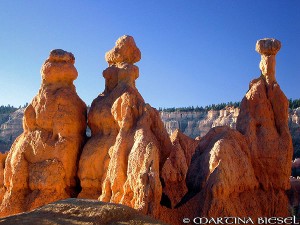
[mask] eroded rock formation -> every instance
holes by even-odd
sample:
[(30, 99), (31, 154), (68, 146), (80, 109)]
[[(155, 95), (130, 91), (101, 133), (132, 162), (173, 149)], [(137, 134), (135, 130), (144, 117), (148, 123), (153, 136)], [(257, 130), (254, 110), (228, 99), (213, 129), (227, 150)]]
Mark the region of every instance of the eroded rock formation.
[(124, 204), (136, 209), (146, 214), (156, 215), (161, 200), (162, 192), (162, 187), (160, 179), (160, 171), (166, 159), (170, 154), (172, 144), (161, 120), (158, 111), (153, 108), (144, 102), (135, 85), (135, 81), (139, 75), (139, 71), (138, 67), (132, 64), (140, 60), (141, 56), (140, 52), (131, 36), (123, 36), (116, 42), (116, 46), (106, 54), (106, 60), (110, 66), (102, 72), (105, 79), (105, 90), (93, 101), (88, 116), (88, 124), (91, 129), (92, 134), (91, 138), (85, 146), (80, 159), (78, 175), (80, 179), (82, 190), (78, 197), (83, 198), (89, 198), (98, 199), (104, 201)]
[[(195, 111), (185, 112), (180, 111), (178, 112), (160, 112), (160, 116), (169, 135), (171, 135), (178, 129), (184, 134), (192, 138), (203, 137), (213, 127), (226, 125), (232, 128), (236, 128), (236, 123), (239, 112), (239, 108), (231, 107), (227, 107), (221, 110), (211, 110), (207, 112), (199, 112)], [(23, 132), (22, 124), (22, 120), (25, 108), (21, 108), (9, 115), (10, 119), (2, 124), (0, 127), (0, 151), (4, 152), (11, 148), (10, 142), (13, 143), (16, 137)], [(294, 151), (294, 158), (300, 158), (300, 108), (299, 108), (289, 110), (289, 127), (292, 138)], [(90, 129), (87, 129), (87, 136), (90, 137)]]
[(2, 200), (5, 193), (4, 180), (4, 175), (5, 161), (7, 157), (8, 152), (4, 153), (0, 153), (0, 199)]
[(275, 79), (275, 55), (281, 46), (279, 41), (272, 39), (258, 40), (256, 50), (263, 55), (260, 65), (262, 73), (261, 77), (252, 81), (248, 92), (242, 101), (239, 115), (237, 121), (237, 131), (224, 127), (213, 128), (201, 141), (193, 157), (186, 179), (189, 192), (184, 200), (191, 202), (199, 209), (194, 216), (198, 215), (211, 217), (230, 216), (245, 216), (255, 218), (259, 216), (288, 216), (288, 201), (285, 192), (289, 187), (289, 180), (292, 156), (292, 142), (288, 127), (288, 101)]
[(237, 122), (237, 130), (241, 132), (246, 138), (250, 148), (251, 155), (253, 162), (254, 169), (259, 176), (257, 176), (258, 180), (265, 190), (272, 188), (281, 189), (285, 190), (289, 188), (289, 182), (286, 178), (290, 176), (291, 171), (292, 149), (292, 142), (288, 124), (288, 101), (277, 82), (275, 76), (275, 55), (279, 50), (281, 46), (280, 41), (273, 39), (262, 39), (257, 42), (256, 49), (262, 56), (260, 67), (262, 74), (260, 78), (253, 80), (250, 84), (250, 88), (241, 103), (241, 110)]
[(162, 169), (161, 175), (164, 183), (163, 188), (163, 196), (162, 201), (165, 201), (164, 205), (170, 208), (175, 208), (176, 206), (181, 200), (187, 192), (188, 190), (185, 182), (188, 169), (193, 155), (196, 148), (199, 143), (199, 141), (190, 138), (186, 136), (177, 129), (171, 136), (171, 140), (173, 147), (171, 152), (169, 156), (165, 162)]
[[(120, 203), (131, 207), (144, 214), (148, 214), (172, 224), (182, 224), (182, 218), (235, 216), (242, 217), (251, 217), (254, 221), (259, 216), (289, 216), (286, 192), (290, 187), (289, 183), (292, 155), (292, 142), (288, 126), (288, 102), (276, 81), (275, 72), (275, 56), (281, 45), (276, 39), (264, 39), (257, 42), (256, 49), (262, 56), (260, 65), (261, 77), (252, 81), (249, 89), (242, 101), (236, 124), (236, 131), (226, 126), (216, 126), (198, 141), (189, 138), (177, 130), (173, 134), (170, 139), (158, 112), (143, 100), (134, 83), (139, 75), (139, 68), (133, 64), (140, 60), (141, 54), (132, 36), (123, 36), (116, 42), (116, 46), (106, 54), (106, 60), (110, 66), (102, 72), (105, 79), (105, 90), (93, 101), (88, 116), (88, 124), (91, 130), (91, 137), (85, 145), (81, 154), (81, 148), (85, 138), (86, 122), (86, 106), (77, 95), (73, 83), (77, 76), (77, 72), (74, 66), (74, 55), (59, 49), (52, 51), (42, 68), (42, 84), (39, 93), (25, 110), (23, 124), (24, 132), (14, 143), (8, 155), (0, 155), (0, 183), (3, 199), (0, 208), (1, 216), (29, 210), (56, 200), (77, 195), (76, 174), (80, 181), (81, 191), (77, 197), (82, 198), (98, 199), (105, 202)], [(59, 212), (72, 217), (76, 213), (83, 211), (82, 217), (85, 218), (87, 210), (80, 206), (86, 200), (72, 200), (76, 207), (70, 206), (70, 200), (56, 204)], [(111, 216), (119, 216), (127, 210), (118, 206), (110, 209)], [(224, 111), (223, 119), (217, 120), (219, 124), (230, 122), (227, 118), (227, 111)], [(93, 201), (91, 207), (103, 208), (103, 203)], [(209, 126), (213, 126), (214, 112), (209, 117)], [(125, 218), (131, 218), (131, 213), (125, 213)]]
[(39, 92), (25, 110), (23, 121), (23, 127), (24, 131), (16, 140), (10, 150), (6, 159), (4, 173), (4, 184), (5, 192), (0, 209), (0, 216), (13, 214), (26, 211), (59, 199), (63, 199), (76, 195), (76, 189), (77, 183), (76, 179), (77, 163), (79, 154), (85, 138), (86, 122), (86, 105), (77, 95), (73, 82), (78, 76), (76, 68), (74, 66), (75, 59), (72, 53), (58, 49), (51, 52), (49, 57), (43, 65), (41, 70), (42, 82)]

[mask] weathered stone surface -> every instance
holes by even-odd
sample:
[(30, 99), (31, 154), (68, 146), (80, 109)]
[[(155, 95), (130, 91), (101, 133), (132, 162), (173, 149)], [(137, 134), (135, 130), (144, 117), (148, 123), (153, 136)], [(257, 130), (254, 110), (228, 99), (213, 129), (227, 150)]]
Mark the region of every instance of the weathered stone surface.
[[(132, 37), (124, 36), (116, 42), (116, 47), (105, 56), (110, 66), (102, 72), (105, 79), (105, 90), (93, 102), (88, 115), (88, 124), (91, 129), (91, 137), (85, 145), (79, 161), (78, 174), (81, 187), (80, 198), (89, 198), (127, 205), (141, 212), (161, 219), (171, 224), (182, 224), (182, 218), (235, 216), (242, 217), (250, 217), (255, 221), (258, 216), (289, 216), (288, 199), (286, 193), (290, 186), (289, 179), (292, 155), (292, 143), (288, 127), (288, 101), (275, 80), (275, 54), (279, 49), (276, 41), (266, 40), (258, 43), (258, 51), (263, 53), (261, 66), (262, 76), (252, 81), (249, 90), (241, 103), (240, 112), (228, 110), (235, 120), (237, 114), (236, 130), (226, 127), (218, 127), (219, 124), (233, 123), (228, 118), (227, 109), (219, 114), (213, 111), (208, 115), (207, 127), (215, 126), (203, 137), (194, 141), (178, 131), (174, 132), (170, 140), (158, 112), (144, 101), (134, 84), (139, 75), (138, 67), (132, 64), (140, 60), (140, 53)], [(42, 68), (42, 86), (39, 93), (24, 112), (24, 133), (16, 140), (7, 157), (3, 156), (0, 172), (0, 186), (1, 184), (1, 168), (4, 168), (4, 195), (0, 211), (4, 215), (25, 211), (58, 199), (76, 196), (76, 174), (79, 152), (85, 136), (86, 106), (77, 96), (72, 82), (77, 76), (73, 55), (59, 50), (54, 50)], [(87, 221), (85, 213), (91, 212), (90, 208), (85, 208), (86, 200), (67, 200), (67, 206), (60, 202), (56, 206), (56, 212), (61, 212), (73, 223), (79, 222), (72, 218), (75, 212)], [(112, 222), (109, 218), (123, 219), (124, 209), (114, 211), (109, 204), (107, 218), (101, 214), (103, 209), (97, 215), (105, 220), (103, 224)], [(94, 201), (95, 207), (102, 207), (100, 202)], [(69, 201), (73, 202), (76, 206), (69, 206)], [(215, 117), (220, 117), (214, 125)], [(77, 206), (84, 202), (85, 207)], [(50, 211), (54, 210), (54, 206), (50, 206)]]
[(50, 52), (50, 57), (46, 60), (41, 69), (42, 79), (42, 83), (45, 84), (54, 84), (63, 83), (67, 84), (72, 85), (74, 80), (77, 78), (78, 74), (76, 68), (74, 67), (75, 59), (74, 55), (72, 53), (59, 49), (55, 49)]
[(7, 157), (8, 152), (4, 153), (0, 153), (0, 198), (2, 201), (5, 192), (4, 181), (4, 175), (5, 161)]
[[(238, 132), (227, 127), (215, 127), (204, 137), (202, 138), (198, 147), (193, 157), (188, 173), (186, 181), (191, 197), (199, 192), (204, 200), (201, 205), (200, 201), (197, 204), (200, 211), (200, 215), (213, 217), (233, 215), (240, 215), (239, 211), (234, 204), (237, 204), (238, 199), (234, 201), (228, 201), (244, 192), (249, 192), (255, 190), (259, 185), (252, 167), (251, 160), (250, 151), (244, 136)], [(239, 207), (242, 205), (242, 203), (238, 203)]]
[(281, 46), (281, 42), (273, 38), (263, 38), (265, 39), (261, 39), (256, 42), (256, 51), (262, 55), (276, 55), (279, 50), (280, 50)]
[(290, 182), (291, 188), (287, 191), (287, 195), (289, 199), (290, 209), (291, 207), (290, 211), (292, 211), (292, 214), (295, 215), (299, 216), (300, 215), (299, 211), (300, 195), (300, 180), (298, 176), (298, 178), (292, 177), (290, 177)]
[[(213, 110), (206, 112), (160, 112), (160, 116), (169, 135), (172, 135), (175, 130), (178, 129), (183, 133), (188, 136), (192, 138), (202, 137), (207, 134), (210, 129), (217, 126), (223, 126), (225, 125), (235, 129), (236, 127), (236, 122), (239, 112), (239, 108), (227, 107), (227, 108), (220, 110), (215, 111)], [(18, 136), (23, 132), (22, 123), (22, 119), (24, 114), (25, 108), (22, 108), (9, 115), (9, 120), (0, 126), (0, 139), (4, 141), (8, 147), (0, 149), (0, 151), (4, 152), (10, 149), (11, 146), (10, 143), (13, 143), (17, 136)], [(300, 107), (295, 109), (289, 109), (289, 128), (292, 138), (294, 153), (294, 158), (300, 158)], [(90, 129), (87, 129), (87, 136), (90, 137), (91, 135)]]
[(237, 123), (237, 128), (246, 138), (249, 144), (253, 161), (253, 165), (260, 183), (265, 190), (269, 190), (271, 188), (286, 190), (289, 188), (289, 178), (291, 171), (291, 163), (293, 150), (291, 137), (288, 126), (288, 101), (277, 83), (269, 85), (261, 78), (260, 78), (252, 82), (250, 90), (248, 91), (241, 104), (241, 109)]
[(171, 142), (157, 111), (149, 105), (145, 103), (135, 86), (135, 80), (138, 76), (138, 67), (132, 64), (140, 59), (136, 54), (139, 51), (135, 45), (132, 37), (124, 36), (117, 41), (115, 48), (105, 55), (110, 66), (103, 73), (105, 80), (105, 90), (93, 101), (88, 116), (88, 124), (91, 129), (92, 134), (91, 138), (85, 146), (80, 159), (78, 175), (81, 183), (82, 190), (78, 197), (85, 198), (98, 198), (102, 201), (125, 204), (146, 214), (156, 215), (158, 212), (162, 194), (162, 187), (160, 179), (160, 171), (166, 159), (170, 154), (170, 150), (172, 146)]
[(42, 84), (38, 94), (27, 107), (24, 113), (23, 126), (24, 132), (16, 139), (9, 152), (5, 163), (4, 176), (4, 184), (5, 192), (0, 209), (0, 215), (4, 216), (26, 211), (59, 199), (67, 198), (76, 194), (76, 187), (77, 185), (76, 176), (78, 156), (85, 138), (86, 122), (86, 105), (77, 95), (73, 82), (77, 76), (77, 72), (74, 66), (74, 56), (70, 53), (60, 50), (53, 50), (41, 69), (42, 79)]
[[(252, 81), (248, 92), (242, 101), (236, 127), (237, 131), (229, 129), (228, 127), (215, 127), (204, 137), (200, 141), (200, 143), (194, 155), (188, 172), (186, 181), (189, 191), (181, 203), (182, 204), (189, 200), (194, 203), (199, 210), (198, 215), (211, 217), (234, 216), (250, 216), (255, 219), (260, 216), (289, 216), (288, 200), (285, 191), (290, 188), (289, 180), (292, 156), (292, 142), (288, 127), (288, 101), (275, 80), (269, 83), (265, 76)], [(203, 200), (200, 203), (194, 200), (198, 198)], [(270, 75), (267, 70), (266, 76)]]
[(256, 51), (261, 54), (261, 60), (259, 65), (262, 75), (262, 76), (267, 83), (267, 84), (271, 84), (274, 82), (276, 82), (275, 73), (276, 60), (275, 57), (277, 53), (280, 49), (281, 48), (281, 44), (279, 40), (269, 38), (265, 38), (265, 39), (258, 40), (256, 44)]
[(183, 134), (177, 129), (171, 136), (171, 141), (173, 145), (170, 155), (165, 162), (161, 174), (164, 182), (163, 189), (164, 196), (163, 203), (170, 208), (174, 208), (181, 200), (188, 191), (185, 180), (186, 180), (186, 176), (192, 157), (197, 146), (199, 142), (188, 137)]
[(0, 223), (4, 225), (7, 224), (12, 224), (19, 225), (17, 224), (28, 225), (36, 224), (43, 225), (54, 225), (77, 224), (85, 225), (96, 224), (107, 225), (111, 224), (146, 225), (166, 225), (165, 223), (153, 219), (153, 218), (146, 216), (127, 206), (109, 203), (100, 202), (95, 200), (75, 199), (67, 199), (65, 200), (61, 200), (44, 206), (28, 213), (24, 213), (13, 216), (0, 219)]
[(141, 59), (141, 53), (139, 49), (138, 49), (134, 40), (132, 36), (124, 35), (117, 40), (114, 48), (105, 54), (105, 58), (109, 65), (122, 63), (126, 63), (133, 64), (137, 62)]

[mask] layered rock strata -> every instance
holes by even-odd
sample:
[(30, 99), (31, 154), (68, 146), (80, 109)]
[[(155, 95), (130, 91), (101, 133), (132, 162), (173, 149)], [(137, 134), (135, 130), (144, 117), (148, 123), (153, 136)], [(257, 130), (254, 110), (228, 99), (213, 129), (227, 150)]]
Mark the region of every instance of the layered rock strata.
[(8, 117), (6, 121), (4, 120), (2, 124), (0, 126), (0, 152), (5, 152), (9, 150), (14, 141), (23, 131), (22, 122), (25, 109), (26, 108), (20, 108), (6, 117)]
[(92, 103), (88, 116), (88, 125), (91, 129), (91, 137), (85, 146), (80, 159), (78, 175), (81, 183), (82, 190), (78, 197), (97, 199), (107, 202), (120, 203), (136, 209), (146, 214), (157, 215), (162, 195), (162, 187), (160, 173), (162, 167), (166, 159), (170, 154), (170, 150), (172, 146), (171, 142), (157, 111), (148, 104), (147, 105), (135, 86), (135, 81), (139, 75), (139, 69), (134, 63), (140, 60), (141, 54), (135, 43), (134, 39), (130, 36), (123, 36), (117, 40), (116, 45), (112, 50), (107, 53), (105, 58), (110, 66), (102, 72), (105, 79), (105, 90)]
[(0, 216), (9, 215), (29, 210), (56, 200), (76, 196), (77, 188), (78, 184), (76, 178), (77, 165), (79, 154), (85, 139), (86, 121), (86, 105), (77, 95), (73, 81), (77, 78), (78, 74), (76, 68), (74, 67), (75, 59), (72, 53), (71, 53), (59, 49), (51, 51), (50, 55), (41, 68), (42, 82), (39, 92), (25, 110), (23, 121), (23, 132), (16, 140), (12, 146), (6, 158), (4, 172), (4, 187), (5, 191), (0, 208)]
[(239, 108), (231, 107), (226, 107), (225, 109), (217, 110), (202, 111), (196, 112), (198, 111), (184, 112), (160, 112), (161, 117), (167, 131), (171, 135), (177, 128), (183, 133), (191, 138), (195, 138), (199, 136), (202, 137), (208, 133), (211, 128), (218, 126), (228, 126), (235, 129), (236, 127), (236, 122), (239, 112)]

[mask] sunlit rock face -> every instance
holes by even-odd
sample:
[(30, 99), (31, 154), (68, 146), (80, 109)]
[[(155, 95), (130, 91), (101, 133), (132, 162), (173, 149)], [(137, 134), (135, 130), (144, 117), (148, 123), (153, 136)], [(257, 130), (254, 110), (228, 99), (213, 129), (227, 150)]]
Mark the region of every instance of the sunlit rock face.
[(5, 192), (4, 192), (0, 209), (0, 216), (9, 215), (29, 210), (56, 200), (76, 196), (76, 189), (78, 185), (76, 179), (77, 163), (79, 154), (85, 139), (86, 121), (86, 105), (77, 95), (73, 82), (78, 76), (76, 68), (74, 66), (75, 59), (73, 54), (60, 49), (57, 49), (50, 52), (49, 58), (44, 63), (41, 70), (42, 82), (39, 92), (25, 110), (23, 121), (23, 133), (16, 139), (7, 156), (5, 163), (3, 184)]
[[(24, 111), (23, 127), (24, 132), (17, 138), (8, 154), (0, 154), (0, 197), (2, 201), (0, 208), (0, 215), (4, 216), (30, 210), (56, 200), (72, 197), (96, 199), (106, 202), (118, 203), (129, 206), (144, 214), (150, 215), (171, 224), (182, 224), (182, 218), (207, 217), (251, 217), (255, 222), (258, 216), (273, 217), (285, 217), (289, 215), (286, 192), (290, 187), (289, 179), (292, 155), (292, 142), (288, 124), (298, 122), (297, 109), (288, 122), (288, 101), (278, 85), (275, 75), (275, 56), (281, 45), (276, 39), (265, 39), (257, 41), (256, 48), (262, 56), (260, 66), (262, 76), (252, 81), (239, 109), (229, 107), (220, 111), (210, 111), (206, 113), (176, 114), (172, 115), (183, 122), (166, 129), (157, 110), (146, 104), (136, 88), (135, 82), (139, 75), (139, 68), (134, 64), (141, 59), (141, 53), (132, 37), (125, 35), (118, 39), (114, 48), (106, 53), (107, 68), (102, 72), (105, 79), (105, 89), (93, 102), (88, 114), (88, 125), (91, 131), (91, 138), (84, 144), (87, 126), (86, 106), (77, 95), (73, 83), (77, 76), (77, 72), (74, 66), (75, 59), (72, 54), (61, 50), (53, 50), (41, 69), (42, 84), (38, 94)], [(184, 134), (193, 135), (195, 125), (186, 121), (194, 118), (203, 119), (197, 126), (205, 128), (202, 137), (195, 140)], [(69, 215), (70, 211), (63, 208), (61, 211)], [(187, 131), (183, 133), (179, 131), (183, 126)], [(173, 130), (170, 138), (167, 129)], [(161, 114), (163, 120), (168, 114)], [(87, 202), (86, 200), (69, 202)]]
[[(192, 218), (197, 216), (216, 217), (232, 216), (249, 217), (256, 221), (257, 217), (264, 216), (268, 217), (275, 216), (289, 216), (289, 207), (286, 192), (290, 187), (289, 181), (293, 148), (288, 125), (288, 101), (275, 79), (275, 55), (279, 49), (280, 42), (273, 39), (264, 39), (257, 42), (257, 51), (265, 56), (272, 55), (271, 59), (262, 57), (261, 68), (262, 76), (252, 81), (249, 90), (242, 100), (235, 130), (228, 127), (214, 127), (201, 139), (193, 157), (187, 173), (186, 181), (188, 192), (182, 200), (177, 211), (173, 210), (174, 218), (178, 215), (184, 216), (180, 211), (185, 212), (185, 216)], [(168, 221), (176, 223), (176, 219)]]
[(146, 214), (157, 215), (162, 195), (162, 185), (160, 179), (160, 171), (165, 161), (170, 154), (172, 144), (161, 120), (158, 111), (145, 102), (135, 86), (135, 81), (139, 75), (139, 69), (134, 63), (140, 60), (141, 54), (135, 43), (134, 39), (130, 36), (123, 36), (117, 40), (116, 45), (111, 51), (107, 52), (105, 57), (109, 67), (102, 72), (105, 79), (105, 90), (93, 101), (88, 116), (88, 125), (91, 129), (91, 137), (85, 146), (80, 159), (78, 174), (82, 188), (79, 198), (89, 198), (98, 199), (102, 201), (125, 204)]
[[(126, 41), (118, 41), (115, 48), (107, 54), (109, 67), (102, 73), (106, 80), (105, 91), (94, 100), (88, 118), (92, 133), (92, 137), (86, 145), (80, 160), (78, 173), (82, 186), (82, 191), (78, 197), (92, 198), (124, 204), (161, 219), (171, 224), (181, 224), (183, 216), (191, 218), (198, 216), (218, 217), (223, 216), (246, 216), (251, 217), (255, 220), (258, 216), (288, 216), (288, 201), (285, 192), (289, 187), (289, 170), (291, 165), (292, 149), (291, 138), (288, 128), (288, 102), (275, 79), (275, 66), (273, 56), (271, 64), (268, 60), (262, 69), (262, 76), (251, 82), (250, 87), (241, 104), (240, 111), (233, 109), (227, 109), (219, 113), (211, 111), (207, 117), (209, 121), (217, 121), (205, 136), (197, 140), (192, 140), (177, 130), (174, 130), (170, 141), (156, 111), (146, 104), (138, 93), (134, 82), (138, 75), (137, 69), (133, 64), (138, 57), (126, 57), (118, 56), (116, 61), (110, 54), (125, 52), (136, 53), (138, 50), (119, 50), (118, 43), (127, 43)], [(232, 115), (236, 130), (226, 126), (216, 126), (220, 124), (228, 125), (228, 115)], [(132, 41), (128, 41), (130, 48), (135, 48)], [(259, 50), (265, 52), (261, 43)], [(274, 157), (271, 148), (277, 153)]]
[(241, 132), (246, 138), (249, 144), (253, 161), (255, 172), (261, 176), (257, 176), (260, 183), (266, 191), (270, 188), (282, 189), (285, 190), (289, 188), (289, 182), (286, 178), (290, 176), (291, 170), (291, 162), (293, 149), (291, 136), (289, 131), (288, 122), (289, 104), (287, 99), (276, 80), (275, 75), (275, 55), (279, 50), (281, 46), (280, 42), (275, 39), (262, 39), (257, 42), (256, 49), (263, 56), (273, 56), (273, 59), (266, 59), (262, 56), (260, 67), (262, 74), (260, 78), (253, 80), (250, 84), (250, 89), (244, 98), (241, 103), (241, 110), (237, 122), (237, 130)]

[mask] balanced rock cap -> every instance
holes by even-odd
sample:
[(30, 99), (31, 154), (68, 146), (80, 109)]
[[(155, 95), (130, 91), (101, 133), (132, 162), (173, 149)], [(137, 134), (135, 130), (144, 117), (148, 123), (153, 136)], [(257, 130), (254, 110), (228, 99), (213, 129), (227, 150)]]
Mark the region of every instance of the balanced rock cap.
[(281, 47), (281, 43), (280, 41), (273, 38), (265, 38), (257, 41), (256, 46), (256, 51), (261, 54), (264, 55), (276, 55), (278, 51), (279, 51)]
[(73, 54), (69, 52), (65, 51), (61, 49), (56, 49), (51, 51), (49, 56), (42, 66), (41, 71), (41, 72), (43, 83), (60, 83), (62, 82), (70, 84), (77, 78), (78, 74), (78, 73), (74, 65), (75, 61), (75, 58)]
[(75, 59), (74, 55), (70, 52), (65, 51), (61, 49), (55, 49), (50, 52), (49, 58), (48, 60), (52, 62), (66, 62), (74, 64), (75, 63)]
[(126, 63), (133, 64), (137, 62), (141, 59), (141, 53), (138, 47), (137, 47), (133, 37), (128, 35), (124, 35), (117, 40), (114, 48), (106, 53), (105, 55), (105, 59), (109, 64), (110, 65), (120, 63)]

